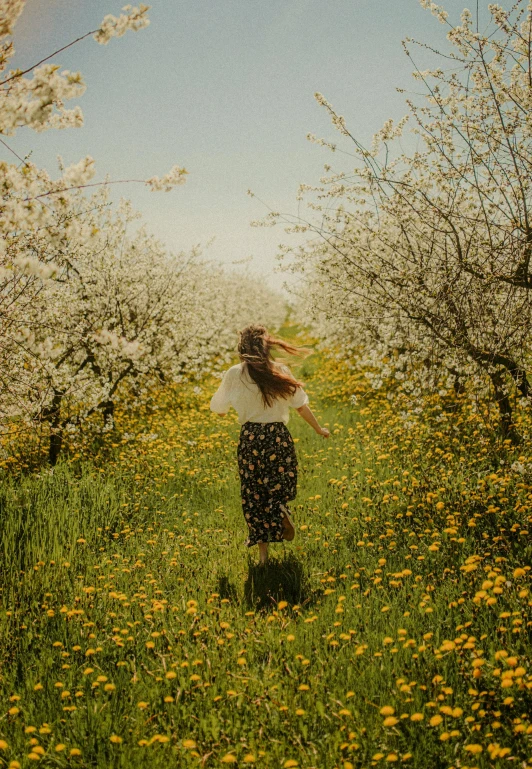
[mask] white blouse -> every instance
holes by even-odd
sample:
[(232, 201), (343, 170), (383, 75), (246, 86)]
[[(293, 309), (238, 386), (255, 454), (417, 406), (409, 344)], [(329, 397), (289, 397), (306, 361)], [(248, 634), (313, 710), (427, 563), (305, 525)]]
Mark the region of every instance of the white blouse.
[[(274, 400), (271, 407), (265, 407), (262, 398), (260, 388), (251, 378), (245, 366), (240, 363), (233, 366), (226, 371), (217, 392), (211, 397), (210, 408), (213, 412), (222, 414), (227, 412), (231, 405), (237, 411), (239, 424), (243, 424), (248, 421), (264, 423), (279, 421), (287, 424), (289, 420), (289, 407), (299, 408), (309, 402), (308, 396), (302, 388), (298, 387), (295, 393), (286, 399), (279, 397)], [(285, 373), (292, 375), (288, 366), (277, 363), (276, 365)]]

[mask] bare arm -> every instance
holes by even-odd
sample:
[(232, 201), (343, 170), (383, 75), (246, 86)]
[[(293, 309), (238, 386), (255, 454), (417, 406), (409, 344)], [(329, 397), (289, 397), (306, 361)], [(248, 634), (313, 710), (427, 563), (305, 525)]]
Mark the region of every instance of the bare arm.
[(302, 417), (318, 434), (328, 438), (330, 434), (329, 430), (320, 426), (313, 413), (307, 404), (306, 404), (296, 409), (297, 411)]

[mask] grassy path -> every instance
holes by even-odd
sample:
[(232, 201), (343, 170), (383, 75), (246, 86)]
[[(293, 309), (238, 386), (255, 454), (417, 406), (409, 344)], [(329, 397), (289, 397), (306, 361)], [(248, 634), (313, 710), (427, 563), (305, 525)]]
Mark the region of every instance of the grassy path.
[[(428, 417), (406, 427), (385, 394), (367, 396), (365, 380), (332, 357), (315, 354), (293, 372), (306, 383), (312, 409), (332, 433), (328, 441), (318, 436), (292, 411), (290, 425), (299, 457), (299, 492), (292, 506), (298, 531), (294, 543), (272, 546), (273, 562), (266, 572), (256, 570), (257, 553), (246, 550), (236, 459), (239, 426), (233, 413), (219, 419), (207, 409), (217, 379), (162, 393), (156, 407), (141, 415), (118, 415), (127, 432), (104, 441), (91, 463), (85, 460), (82, 445), (50, 475), (5, 478), (0, 491), (2, 537), (0, 766), (93, 767), (216, 767), (225, 764), (314, 769), (348, 769), (393, 764), (432, 769), (532, 766), (531, 596), (530, 591), (532, 478), (507, 471), (511, 461), (532, 459), (526, 445), (494, 470), (493, 451), (472, 415), (461, 413), (438, 427)], [(288, 327), (282, 335), (305, 341)]]

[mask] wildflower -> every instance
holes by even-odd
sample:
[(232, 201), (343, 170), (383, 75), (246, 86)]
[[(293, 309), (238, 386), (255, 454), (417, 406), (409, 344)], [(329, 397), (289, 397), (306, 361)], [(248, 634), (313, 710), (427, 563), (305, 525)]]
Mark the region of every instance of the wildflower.
[(483, 751), (483, 747), (481, 745), (477, 744), (469, 744), (464, 746), (464, 750), (469, 752), (473, 754), (479, 754)]

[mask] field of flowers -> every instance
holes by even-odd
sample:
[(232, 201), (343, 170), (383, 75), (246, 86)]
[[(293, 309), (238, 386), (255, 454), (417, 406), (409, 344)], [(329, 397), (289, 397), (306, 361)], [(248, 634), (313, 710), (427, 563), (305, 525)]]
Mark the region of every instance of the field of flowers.
[[(272, 564), (262, 572), (256, 565), (257, 554), (246, 550), (235, 454), (239, 428), (233, 411), (220, 419), (207, 406), (219, 382), (211, 375), (197, 385), (167, 387), (148, 410), (115, 414), (117, 428), (91, 447), (79, 437), (52, 472), (22, 474), (17, 458), (3, 462), (0, 507), (2, 538), (0, 613), (0, 766), (18, 769), (36, 764), (46, 767), (214, 767), (226, 764), (309, 769), (349, 769), (393, 764), (426, 769), (532, 766), (532, 596), (531, 592), (532, 448), (527, 438), (517, 449), (493, 437), (489, 412), (438, 396), (427, 400), (424, 412), (405, 421), (393, 392), (370, 390), (364, 373), (351, 368), (331, 351), (316, 353), (291, 369), (305, 384), (313, 411), (332, 434), (328, 441), (317, 436), (293, 411), (290, 426), (299, 456), (299, 492), (293, 506), (297, 534), (293, 543), (272, 547)], [(301, 343), (317, 342), (296, 327), (284, 327), (279, 334)]]

